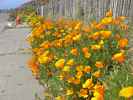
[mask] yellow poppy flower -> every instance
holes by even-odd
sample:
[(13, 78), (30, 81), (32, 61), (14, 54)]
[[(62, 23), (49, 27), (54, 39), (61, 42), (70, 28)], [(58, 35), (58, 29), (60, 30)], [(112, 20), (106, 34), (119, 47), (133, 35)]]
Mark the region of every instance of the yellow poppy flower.
[(101, 22), (101, 23), (106, 25), (107, 24), (111, 24), (113, 20), (113, 18), (111, 17), (106, 17), (102, 19)]
[(87, 79), (83, 85), (81, 86), (84, 88), (88, 88), (89, 89), (93, 87), (94, 85), (92, 79)]
[(63, 29), (60, 30), (61, 34), (62, 33), (66, 31)]
[(80, 65), (76, 66), (76, 71), (82, 71), (84, 66), (83, 65)]
[(122, 96), (126, 98), (129, 98), (133, 96), (133, 87), (131, 86), (123, 88), (122, 88), (119, 93), (119, 96)]
[(65, 100), (64, 97), (60, 96), (58, 96), (54, 99), (57, 100)]
[(66, 94), (67, 95), (72, 95), (74, 93), (73, 89), (67, 89)]
[(55, 66), (58, 68), (63, 68), (65, 63), (65, 59), (58, 59), (60, 60), (56, 61)]
[(64, 66), (63, 69), (64, 72), (69, 72), (70, 70), (70, 66)]
[(92, 100), (104, 100), (104, 98), (99, 92), (95, 91), (94, 90), (93, 96), (95, 96), (90, 99)]
[(100, 100), (96, 97), (92, 97), (91, 100)]
[(44, 63), (45, 64), (49, 62), (50, 58), (48, 57), (49, 51), (45, 51), (42, 55), (39, 55), (38, 59), (39, 63), (42, 63), (40, 64)]
[(49, 57), (41, 55), (41, 57), (40, 55), (38, 59), (39, 63), (43, 64), (44, 62), (44, 64), (48, 63), (49, 59)]
[(94, 50), (100, 50), (102, 48), (101, 45), (91, 45), (91, 49)]
[(104, 45), (104, 41), (102, 40), (100, 40), (99, 45), (102, 46)]
[(79, 79), (83, 76), (83, 72), (81, 71), (79, 71), (77, 72), (75, 77)]
[(74, 64), (74, 59), (71, 59), (69, 60), (65, 63), (69, 66), (73, 66)]
[(83, 23), (79, 21), (74, 28), (76, 30), (80, 29), (80, 28), (82, 24)]
[(62, 80), (65, 78), (65, 73), (63, 72), (61, 72), (58, 77), (61, 81)]
[(43, 54), (43, 56), (46, 56), (51, 52), (47, 50), (47, 52), (46, 50)]
[(81, 34), (79, 34), (73, 37), (74, 42), (75, 41), (79, 41), (81, 37)]

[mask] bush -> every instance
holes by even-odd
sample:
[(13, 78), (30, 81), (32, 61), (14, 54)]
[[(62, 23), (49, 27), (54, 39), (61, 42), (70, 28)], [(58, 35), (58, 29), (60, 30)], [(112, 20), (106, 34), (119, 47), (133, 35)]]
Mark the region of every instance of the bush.
[(127, 58), (128, 40), (126, 37), (128, 27), (125, 21), (126, 17), (122, 16), (116, 17), (118, 18), (113, 18), (111, 9), (105, 14), (107, 15), (98, 22), (94, 20), (88, 25), (84, 24), (81, 20), (74, 20), (60, 19), (53, 21), (50, 19), (43, 18), (38, 16), (34, 17), (36, 19), (41, 18), (37, 21), (31, 20), (32, 30), (31, 34), (28, 36), (27, 40), (32, 47), (33, 57), (29, 60), (28, 64), (33, 74), (37, 78), (38, 78), (40, 83), (44, 86), (46, 86), (44, 95), (46, 100), (86, 100), (104, 100), (105, 95), (109, 95), (105, 92), (107, 91), (107, 87), (105, 84), (111, 75), (116, 69), (120, 70), (124, 63)]

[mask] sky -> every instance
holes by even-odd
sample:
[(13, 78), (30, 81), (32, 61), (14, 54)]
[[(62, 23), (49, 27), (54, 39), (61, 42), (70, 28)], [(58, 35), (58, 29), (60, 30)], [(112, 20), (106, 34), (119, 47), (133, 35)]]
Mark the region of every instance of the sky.
[(4, 9), (15, 8), (26, 2), (30, 1), (32, 0), (0, 0), (0, 9)]

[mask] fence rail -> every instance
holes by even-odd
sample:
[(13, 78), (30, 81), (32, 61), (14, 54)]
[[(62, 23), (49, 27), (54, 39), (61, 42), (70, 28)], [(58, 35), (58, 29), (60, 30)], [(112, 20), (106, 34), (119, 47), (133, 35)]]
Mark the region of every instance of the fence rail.
[(133, 0), (49, 0), (49, 2), (47, 4), (43, 5), (39, 5), (38, 8), (38, 13), (42, 15), (42, 16), (46, 16), (54, 18), (57, 18), (62, 16), (67, 18), (80, 19), (81, 19), (86, 22), (87, 21), (93, 17), (96, 17), (97, 20), (102, 17), (103, 17), (106, 11), (111, 8), (113, 11), (114, 18), (115, 17), (120, 15), (127, 16), (133, 21)]

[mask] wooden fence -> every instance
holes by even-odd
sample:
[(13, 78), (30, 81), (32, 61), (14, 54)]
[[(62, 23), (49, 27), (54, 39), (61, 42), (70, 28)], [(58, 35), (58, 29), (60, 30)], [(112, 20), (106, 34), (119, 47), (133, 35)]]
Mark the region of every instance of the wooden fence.
[(38, 13), (42, 15), (42, 16), (46, 16), (51, 17), (55, 19), (62, 16), (65, 17), (75, 19), (81, 19), (86, 22), (90, 20), (90, 19), (95, 17), (97, 20), (102, 17), (103, 17), (106, 11), (110, 8), (114, 11), (113, 12), (114, 17), (121, 15), (126, 16), (128, 16), (133, 22), (133, 0), (49, 0), (49, 2), (44, 5), (39, 5), (38, 8)]

